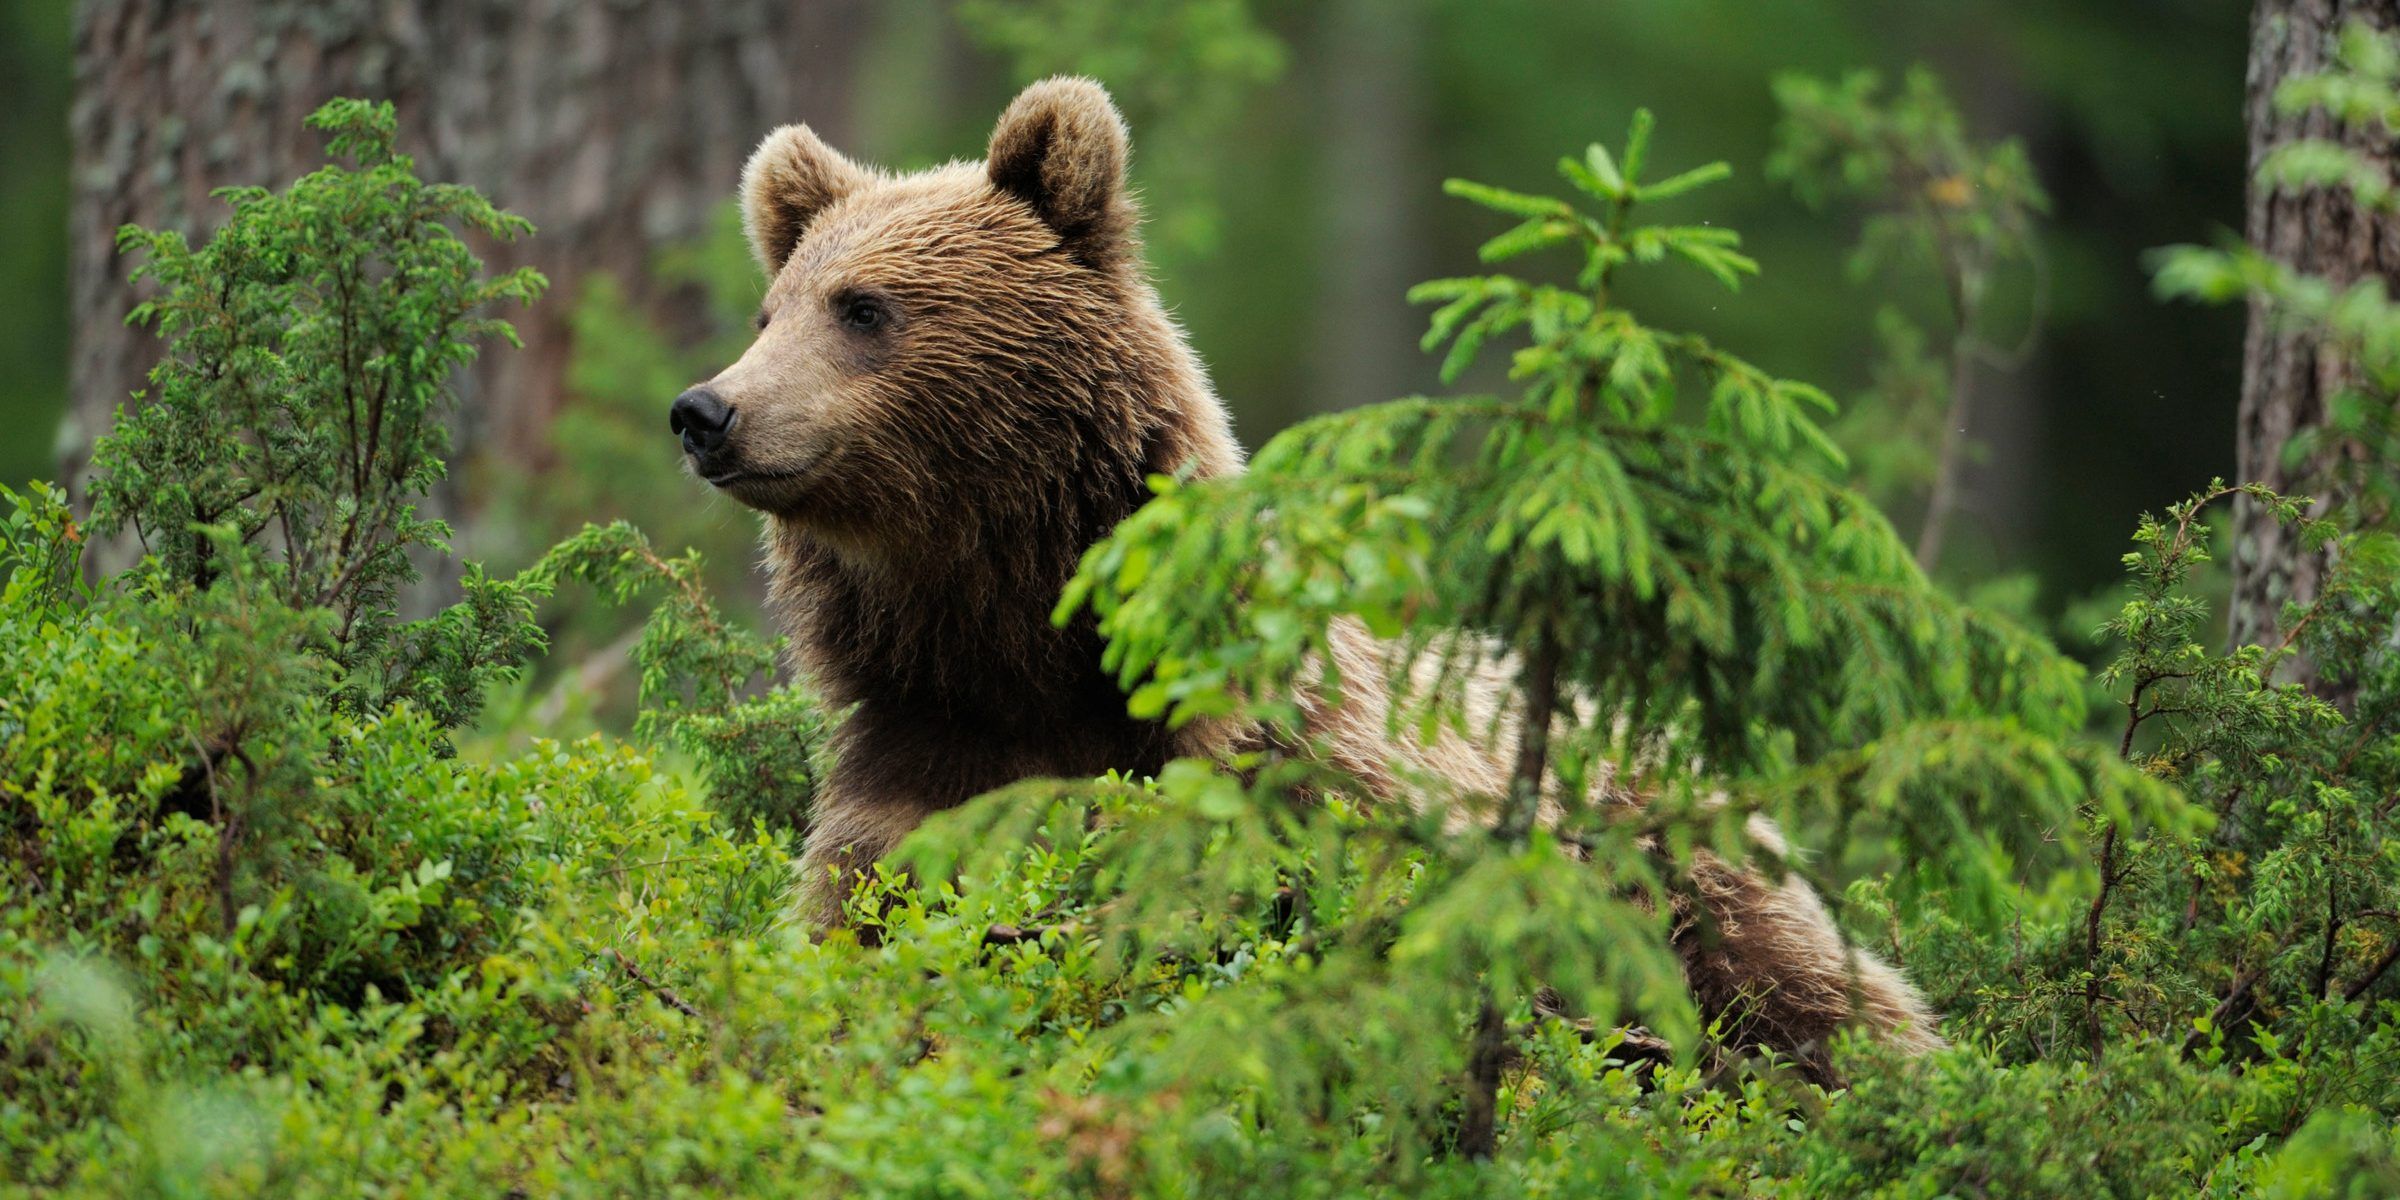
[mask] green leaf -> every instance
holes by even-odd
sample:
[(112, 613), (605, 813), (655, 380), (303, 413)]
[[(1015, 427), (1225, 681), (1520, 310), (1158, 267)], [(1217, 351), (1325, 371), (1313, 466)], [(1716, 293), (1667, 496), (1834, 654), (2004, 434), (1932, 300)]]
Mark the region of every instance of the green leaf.
[(1462, 179), (1453, 178), (1444, 181), (1444, 192), (1495, 210), (1523, 217), (1566, 217), (1572, 214), (1571, 208), (1559, 200), (1514, 192)]
[(1498, 262), (1533, 251), (1573, 240), (1577, 233), (1577, 226), (1552, 218), (1533, 218), (1483, 243), (1477, 252), (1484, 262)]
[(1604, 145), (1596, 142), (1590, 144), (1587, 149), (1585, 163), (1599, 183), (1602, 198), (1613, 200), (1621, 198), (1627, 190), (1625, 178), (1609, 151)]
[(1728, 178), (1732, 175), (1732, 168), (1724, 161), (1717, 161), (1681, 173), (1656, 183), (1642, 185), (1638, 198), (1646, 202), (1673, 198), (1699, 187)]
[(1624, 156), (1623, 175), (1629, 186), (1638, 196), (1638, 187), (1655, 121), (1652, 112), (1646, 108), (1636, 108), (1630, 123)]

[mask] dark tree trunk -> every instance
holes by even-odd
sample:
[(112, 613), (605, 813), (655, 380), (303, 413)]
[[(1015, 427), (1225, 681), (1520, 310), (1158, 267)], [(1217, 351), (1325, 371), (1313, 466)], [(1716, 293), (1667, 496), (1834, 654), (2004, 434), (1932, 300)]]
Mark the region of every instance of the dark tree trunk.
[[(2284, 190), (2261, 184), (2255, 171), (2273, 149), (2303, 138), (2334, 138), (2389, 160), (2395, 150), (2387, 137), (2370, 130), (2344, 130), (2320, 112), (2281, 116), (2273, 100), (2284, 81), (2329, 68), (2340, 29), (2357, 20), (2388, 30), (2400, 27), (2400, 0), (2259, 0), (2254, 11), (2246, 106), (2252, 176), (2245, 233), (2251, 245), (2280, 262), (2343, 286), (2369, 278), (2400, 279), (2400, 220), (2361, 209), (2345, 189)], [(2353, 368), (2343, 355), (2313, 337), (2285, 329), (2255, 300), (2249, 314), (2237, 449), (2239, 477), (2284, 491), (2329, 499), (2326, 461), (2286, 464), (2284, 448), (2295, 433), (2323, 423), (2330, 400), (2353, 380)], [(2310, 551), (2259, 507), (2244, 500), (2237, 508), (2230, 639), (2233, 644), (2274, 643), (2281, 606), (2313, 601), (2329, 567), (2325, 554)], [(2302, 662), (2294, 667), (2298, 680), (2315, 686), (2314, 670)]]
[(114, 247), (114, 230), (127, 223), (176, 228), (198, 238), (226, 212), (208, 193), (227, 184), (279, 186), (322, 162), (322, 141), (301, 120), (327, 98), (352, 94), (397, 102), (402, 143), (426, 178), (470, 184), (538, 226), (535, 238), (484, 250), (496, 270), (531, 264), (551, 279), (550, 297), (532, 310), (510, 313), (526, 348), (489, 351), (464, 382), (465, 426), (477, 449), (538, 467), (548, 455), (546, 428), (562, 404), (572, 300), (587, 273), (608, 272), (671, 327), (691, 327), (702, 306), (651, 278), (654, 251), (695, 237), (733, 193), (744, 157), (772, 125), (805, 119), (840, 140), (855, 49), (871, 15), (867, 0), (741, 0), (704, 4), (621, 4), (574, 0), (406, 0), (329, 4), (319, 0), (91, 0), (76, 14), (70, 284), (75, 339), (63, 478), (78, 492), (91, 443), (155, 361), (155, 339), (123, 324), (136, 296)]

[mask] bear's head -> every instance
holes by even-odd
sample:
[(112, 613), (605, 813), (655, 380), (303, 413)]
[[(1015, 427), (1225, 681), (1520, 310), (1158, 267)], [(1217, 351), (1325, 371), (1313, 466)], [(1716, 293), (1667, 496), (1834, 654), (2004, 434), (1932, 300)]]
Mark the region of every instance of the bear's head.
[(1058, 77), (1029, 86), (1000, 117), (985, 160), (899, 175), (856, 165), (797, 124), (771, 133), (746, 165), (741, 196), (747, 237), (771, 281), (758, 316), (758, 338), (737, 363), (676, 399), (669, 421), (697, 474), (737, 499), (845, 554), (911, 563), (1048, 534), (1088, 542), (1140, 501), (1148, 472), (1220, 473), (1239, 463), (1220, 405), (1144, 275), (1126, 177), (1127, 130), (1104, 89), (1089, 80)]

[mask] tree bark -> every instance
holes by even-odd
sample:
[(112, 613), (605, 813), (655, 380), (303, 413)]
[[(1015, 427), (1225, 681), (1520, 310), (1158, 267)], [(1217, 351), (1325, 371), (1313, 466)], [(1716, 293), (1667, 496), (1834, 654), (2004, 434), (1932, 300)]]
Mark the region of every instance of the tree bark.
[(697, 237), (733, 194), (745, 156), (772, 125), (801, 119), (841, 136), (855, 51), (871, 15), (867, 0), (730, 0), (724, 3), (627, 5), (574, 0), (231, 0), (200, 5), (166, 0), (90, 0), (76, 13), (69, 266), (74, 335), (70, 404), (60, 473), (80, 500), (90, 447), (156, 360), (156, 339), (123, 323), (138, 297), (114, 248), (115, 229), (130, 222), (203, 236), (227, 211), (208, 193), (226, 185), (279, 186), (323, 162), (322, 138), (301, 123), (323, 101), (342, 94), (392, 100), (399, 106), (401, 143), (426, 178), (470, 184), (538, 226), (533, 239), (480, 249), (495, 271), (531, 264), (551, 280), (548, 300), (511, 314), (526, 348), (489, 350), (462, 382), (464, 449), (538, 467), (548, 458), (547, 427), (564, 402), (572, 301), (584, 276), (606, 271), (671, 328), (697, 328), (704, 306), (653, 277), (655, 251)]
[[(2395, 148), (2380, 131), (2342, 128), (2320, 111), (2288, 116), (2278, 112), (2273, 97), (2284, 81), (2331, 68), (2339, 32), (2355, 20), (2389, 31), (2400, 27), (2400, 0), (2259, 0), (2254, 10), (2246, 105), (2251, 175), (2245, 233), (2250, 244), (2279, 262), (2343, 287), (2364, 279), (2400, 280), (2400, 219), (2363, 210), (2344, 189), (2284, 190), (2259, 181), (2256, 170), (2274, 149), (2303, 138), (2334, 139), (2389, 160)], [(2287, 464), (2284, 448), (2296, 433), (2324, 423), (2331, 399), (2354, 380), (2354, 368), (2341, 353), (2307, 333), (2288, 329), (2255, 298), (2249, 311), (2237, 446), (2240, 479), (2265, 483), (2279, 492), (2317, 496), (2320, 513), (2330, 500), (2327, 458)], [(2274, 645), (2281, 607), (2287, 602), (2310, 603), (2318, 594), (2330, 565), (2324, 552), (2313, 551), (2246, 497), (2236, 505), (2230, 643)], [(2311, 664), (2295, 661), (2290, 670), (2298, 682), (2321, 685)]]

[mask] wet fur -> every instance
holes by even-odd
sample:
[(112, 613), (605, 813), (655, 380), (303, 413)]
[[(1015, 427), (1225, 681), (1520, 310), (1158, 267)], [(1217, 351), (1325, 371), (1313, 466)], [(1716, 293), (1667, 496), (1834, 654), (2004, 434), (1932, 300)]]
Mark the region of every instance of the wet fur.
[[(1001, 117), (986, 160), (899, 177), (851, 164), (800, 125), (777, 130), (757, 150), (742, 180), (746, 230), (771, 282), (760, 340), (710, 385), (739, 415), (730, 447), (707, 470), (733, 473), (727, 491), (766, 514), (771, 600), (795, 647), (796, 665), (833, 704), (851, 706), (801, 863), (800, 919), (835, 924), (850, 882), (931, 814), (1023, 777), (1153, 772), (1176, 755), (1218, 754), (1256, 739), (1255, 731), (1208, 724), (1177, 732), (1129, 716), (1088, 620), (1057, 629), (1049, 612), (1083, 552), (1146, 499), (1145, 476), (1180, 471), (1203, 479), (1241, 470), (1242, 455), (1203, 371), (1142, 272), (1134, 207), (1125, 189), (1126, 130), (1104, 91), (1085, 79), (1049, 79), (1026, 90)], [(1696, 883), (1705, 919), (1682, 919), (1677, 939), (1703, 1009), (1735, 1020), (1737, 1039), (1801, 1051), (1853, 1016), (1914, 1049), (1939, 1045), (1931, 1015), (1895, 971), (1844, 943), (1816, 896), (1797, 880), (1773, 881), (1710, 861)], [(1348, 699), (1312, 717), (1332, 756), (1392, 802), (1412, 802), (1410, 779), (1439, 778), (1457, 795), (1502, 793), (1508, 770), (1496, 751), (1448, 734), (1426, 745), (1388, 733), (1380, 648), (1359, 628), (1336, 631)], [(870, 336), (842, 326), (838, 314), (862, 294), (888, 304), (892, 320)], [(1487, 712), (1507, 693), (1496, 674), (1475, 684)]]

